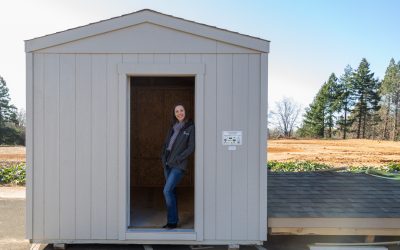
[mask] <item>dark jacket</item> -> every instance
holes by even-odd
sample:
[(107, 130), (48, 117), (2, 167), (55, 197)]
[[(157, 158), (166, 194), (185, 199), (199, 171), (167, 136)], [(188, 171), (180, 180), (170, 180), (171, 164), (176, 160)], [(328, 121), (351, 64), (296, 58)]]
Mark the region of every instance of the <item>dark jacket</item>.
[(161, 158), (164, 169), (166, 166), (179, 168), (185, 171), (187, 170), (187, 166), (188, 158), (194, 151), (195, 147), (195, 127), (193, 121), (187, 121), (182, 128), (179, 133), (171, 149), (170, 155), (169, 155), (168, 159), (166, 158), (167, 148), (171, 137), (174, 131), (172, 125), (169, 130), (164, 142), (162, 150)]

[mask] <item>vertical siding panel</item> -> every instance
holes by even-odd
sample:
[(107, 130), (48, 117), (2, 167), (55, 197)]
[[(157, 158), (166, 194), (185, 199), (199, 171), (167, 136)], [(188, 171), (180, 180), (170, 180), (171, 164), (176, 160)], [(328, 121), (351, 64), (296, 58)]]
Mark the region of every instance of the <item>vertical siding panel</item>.
[(34, 54), (34, 95), (33, 102), (34, 100), (33, 111), (34, 122), (33, 129), (33, 155), (34, 153), (33, 162), (34, 171), (33, 178), (33, 239), (44, 239), (44, 165), (44, 135), (45, 137), (44, 128), (44, 54)]
[(260, 149), (259, 147), (260, 155), (260, 167), (259, 171), (260, 185), (260, 219), (259, 217), (260, 225), (259, 240), (267, 241), (267, 167), (266, 169), (267, 156), (266, 152), (267, 146), (267, 123), (268, 89), (268, 84), (267, 86), (268, 78), (268, 56), (266, 53), (262, 53), (260, 59), (260, 124)]
[(91, 59), (90, 55), (82, 55), (76, 55), (76, 138), (76, 218), (76, 239), (91, 239), (91, 126), (92, 122), (91, 117)]
[(32, 184), (33, 180), (33, 130), (33, 106), (34, 108), (33, 98), (34, 94), (33, 89), (33, 69), (33, 52), (30, 53), (26, 53), (26, 193), (25, 226), (25, 238), (32, 239), (32, 230), (33, 214), (32, 216), (33, 207), (32, 203), (33, 197), (33, 188)]
[(123, 54), (123, 63), (138, 63), (138, 54)]
[(248, 54), (234, 54), (233, 57), (233, 105), (233, 130), (242, 131), (243, 135), (242, 145), (237, 147), (236, 151), (232, 151), (232, 222), (232, 239), (242, 240), (246, 240), (247, 234), (247, 154), (247, 148), (250, 146), (247, 141), (247, 126), (248, 114), (247, 110), (248, 102)]
[(119, 77), (117, 69), (117, 64), (122, 62), (122, 55), (108, 55), (107, 60), (107, 239), (118, 239), (118, 83)]
[(215, 194), (216, 186), (216, 161), (217, 157), (216, 153), (217, 149), (217, 109), (216, 111), (217, 103), (217, 89), (216, 54), (208, 54), (202, 56), (202, 60), (206, 67), (206, 71), (204, 83), (205, 85), (205, 98), (204, 129), (205, 132), (204, 137), (204, 161), (204, 234), (204, 239), (211, 240), (216, 240), (216, 192)]
[(169, 64), (170, 60), (169, 54), (155, 54), (154, 57), (154, 62), (157, 63), (165, 64)]
[(201, 54), (186, 54), (185, 57), (185, 62), (188, 63), (201, 63), (202, 59)]
[(170, 57), (170, 63), (183, 64), (185, 63), (185, 54), (171, 54)]
[(75, 155), (75, 55), (71, 54), (65, 54), (60, 56), (60, 127), (60, 209), (60, 238), (65, 239), (75, 239)]
[(127, 213), (128, 199), (126, 193), (129, 192), (128, 185), (129, 185), (127, 176), (129, 176), (129, 168), (127, 168), (128, 156), (129, 149), (127, 145), (129, 146), (128, 129), (128, 96), (129, 95), (128, 82), (126, 75), (122, 74), (119, 74), (119, 80), (118, 89), (119, 93), (118, 97), (118, 127), (119, 125), (118, 134), (118, 151), (119, 179), (118, 191), (119, 203), (119, 222), (118, 226), (119, 230), (119, 240), (126, 240), (126, 233), (127, 223), (129, 216)]
[(247, 160), (248, 170), (247, 180), (248, 184), (247, 194), (248, 200), (248, 208), (247, 212), (248, 216), (247, 222), (248, 232), (247, 234), (248, 240), (257, 240), (259, 236), (259, 226), (260, 222), (259, 217), (259, 211), (260, 207), (259, 200), (259, 158), (259, 149), (258, 149), (260, 141), (259, 136), (260, 116), (259, 118), (260, 110), (260, 65), (260, 55), (256, 54), (251, 54), (249, 57), (249, 91), (248, 95), (249, 103), (247, 111), (249, 116), (248, 123), (248, 156)]
[(92, 208), (91, 212), (92, 218), (92, 239), (106, 239), (107, 217), (107, 178), (106, 174), (107, 168), (107, 116), (106, 112), (107, 106), (107, 59), (106, 55), (97, 54), (99, 55), (92, 55), (92, 166), (91, 170), (92, 186)]
[(138, 54), (138, 63), (154, 63), (154, 54)]
[(232, 152), (222, 145), (222, 131), (232, 129), (232, 55), (228, 54), (219, 54), (217, 57), (217, 134), (216, 138), (217, 148), (217, 163), (216, 186), (216, 240), (230, 240), (231, 238), (232, 213), (231, 200), (232, 198), (231, 181)]
[(195, 221), (196, 239), (199, 241), (203, 241), (204, 235), (204, 205), (203, 201), (204, 195), (204, 156), (204, 96), (204, 72), (203, 72), (196, 76), (196, 82), (201, 84), (196, 84), (195, 88), (196, 88), (195, 92), (197, 96), (195, 99), (195, 104), (197, 113), (195, 115), (195, 120), (197, 123), (197, 127), (196, 131), (200, 131), (201, 134), (197, 133), (195, 138), (197, 142), (202, 147), (197, 147), (195, 154), (196, 160), (196, 166), (200, 166), (195, 168), (195, 176), (199, 183), (198, 187), (195, 191), (194, 197), (195, 213)]
[(45, 115), (44, 117), (45, 121), (44, 128), (45, 135), (44, 146), (45, 153), (44, 158), (45, 163), (44, 178), (45, 185), (44, 188), (45, 199), (44, 200), (45, 220), (44, 224), (45, 228), (45, 238), (50, 239), (59, 239), (59, 223), (60, 219), (59, 214), (59, 137), (59, 55), (55, 54), (45, 54), (45, 91), (44, 95), (45, 103), (44, 111)]

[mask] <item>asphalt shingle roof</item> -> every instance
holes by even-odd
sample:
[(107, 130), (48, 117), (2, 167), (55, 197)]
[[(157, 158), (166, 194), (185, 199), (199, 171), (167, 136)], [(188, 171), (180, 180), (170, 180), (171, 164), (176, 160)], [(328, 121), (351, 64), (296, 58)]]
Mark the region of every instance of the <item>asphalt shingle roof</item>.
[(400, 181), (381, 178), (365, 174), (342, 172), (269, 172), (268, 181), (268, 216), (280, 218), (391, 218), (400, 218)]

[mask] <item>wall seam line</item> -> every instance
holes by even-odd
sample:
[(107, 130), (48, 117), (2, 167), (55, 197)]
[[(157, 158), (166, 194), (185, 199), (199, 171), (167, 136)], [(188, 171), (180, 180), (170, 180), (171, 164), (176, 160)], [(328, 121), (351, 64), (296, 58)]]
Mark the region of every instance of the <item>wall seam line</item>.
[(109, 69), (108, 70), (109, 55), (106, 55), (106, 84), (105, 88), (106, 92), (106, 162), (105, 160), (106, 166), (106, 187), (105, 191), (106, 203), (105, 210), (106, 208), (106, 221), (105, 219), (106, 225), (106, 237), (104, 238), (108, 239), (108, 164), (108, 147), (108, 138), (109, 134), (108, 127), (108, 114), (109, 110), (108, 103), (109, 94), (108, 87), (109, 81), (108, 77)]
[(74, 83), (74, 102), (75, 108), (74, 106), (75, 112), (74, 110), (75, 122), (75, 131), (74, 129), (75, 137), (74, 135), (75, 139), (74, 144), (75, 144), (74, 149), (74, 166), (75, 176), (74, 180), (75, 196), (74, 195), (75, 200), (74, 204), (75, 206), (74, 219), (75, 217), (74, 227), (75, 225), (74, 234), (75, 234), (74, 238), (76, 239), (76, 214), (77, 208), (76, 210), (77, 205), (76, 204), (77, 197), (76, 178), (77, 174), (76, 173), (76, 167), (77, 163), (76, 156), (76, 141), (77, 135), (76, 137), (77, 125), (77, 118), (76, 120), (77, 114), (76, 116), (77, 104), (76, 106), (77, 99), (76, 97), (77, 93), (76, 89), (77, 83), (76, 85), (77, 79), (77, 69), (76, 65), (77, 61), (76, 58), (76, 54), (74, 54), (74, 62), (75, 60), (74, 67), (75, 78)]
[[(43, 152), (43, 157), (42, 162), (43, 160), (43, 171), (42, 175), (43, 179), (43, 188), (42, 192), (43, 202), (43, 229), (42, 227), (43, 233), (43, 240), (45, 237), (45, 223), (46, 223), (45, 219), (46, 205), (45, 207), (46, 202), (45, 191), (46, 183), (45, 179), (46, 175), (45, 176), (46, 165), (45, 156), (46, 158), (45, 149), (46, 134), (44, 133), (43, 133), (42, 148)], [(45, 108), (46, 100), (45, 95), (46, 91), (45, 84), (45, 57), (46, 56), (42, 55), (42, 64), (42, 79), (43, 101), (43, 105), (42, 109), (43, 115), (43, 121), (42, 128), (44, 132), (45, 130), (45, 125), (46, 117)]]
[(61, 171), (60, 164), (60, 144), (61, 146), (60, 137), (60, 110), (61, 112), (60, 103), (60, 91), (61, 85), (60, 81), (61, 69), (61, 59), (59, 54), (58, 57), (58, 105), (58, 113), (57, 111), (58, 119), (58, 167), (58, 194), (59, 192), (58, 201), (58, 227), (58, 238), (61, 238), (61, 198), (60, 200), (61, 194), (60, 175), (60, 169)]
[[(231, 119), (230, 130), (233, 130), (234, 122), (234, 116), (233, 107), (234, 103), (233, 99), (234, 93), (234, 85), (235, 87), (234, 80), (234, 56), (232, 53), (231, 58), (231, 105)], [(229, 152), (230, 156), (230, 203), (231, 201), (230, 212), (231, 217), (230, 224), (230, 237), (232, 240), (233, 218), (233, 214), (232, 209), (233, 205), (232, 192), (233, 185), (232, 184), (233, 173), (232, 169), (233, 165), (233, 153), (231, 152)]]
[[(91, 240), (93, 238), (92, 233), (92, 216), (93, 218), (92, 203), (93, 198), (92, 191), (92, 166), (93, 162), (92, 157), (93, 159), (93, 144), (92, 140), (93, 136), (93, 130), (91, 130), (90, 137), (90, 236)], [(91, 90), (90, 91), (90, 127), (92, 127), (93, 113), (93, 87), (92, 75), (93, 71), (93, 64), (92, 55), (89, 55), (90, 61), (90, 86)]]

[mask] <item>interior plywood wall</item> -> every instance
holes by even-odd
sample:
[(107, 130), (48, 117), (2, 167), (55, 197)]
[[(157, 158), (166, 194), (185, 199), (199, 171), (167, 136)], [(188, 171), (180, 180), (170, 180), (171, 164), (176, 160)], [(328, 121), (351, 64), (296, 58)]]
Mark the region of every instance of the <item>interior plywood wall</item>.
[[(164, 141), (172, 122), (172, 110), (174, 105), (180, 103), (184, 105), (186, 109), (189, 119), (193, 119), (194, 115), (194, 77), (131, 77), (130, 120), (130, 137), (131, 141), (130, 146), (130, 178), (132, 187), (145, 186), (164, 186), (164, 175), (160, 157)], [(193, 155), (189, 159), (188, 170), (179, 186), (193, 186), (194, 181), (194, 160)]]

